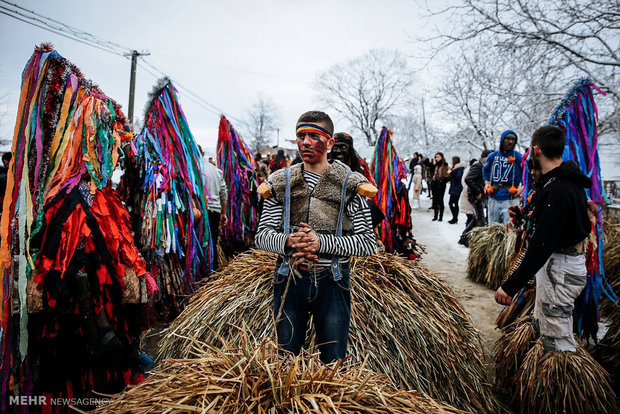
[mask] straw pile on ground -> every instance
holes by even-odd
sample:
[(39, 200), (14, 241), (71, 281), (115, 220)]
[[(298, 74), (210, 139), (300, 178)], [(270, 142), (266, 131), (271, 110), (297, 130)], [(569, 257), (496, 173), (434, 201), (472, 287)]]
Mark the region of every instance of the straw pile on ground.
[(515, 391), (513, 402), (523, 414), (535, 413), (539, 414), (546, 413), (617, 413), (618, 409), (613, 392), (609, 384), (609, 375), (592, 357), (583, 347), (578, 346), (577, 352), (550, 352), (544, 353), (540, 339), (527, 354), (515, 380)]
[(230, 413), (357, 413), (361, 412), (372, 413), (454, 414), (462, 412), (412, 391), (400, 391), (394, 388), (385, 376), (376, 374), (366, 369), (364, 363), (344, 370), (340, 362), (328, 365), (321, 364), (317, 355), (304, 355), (293, 358), (279, 358), (275, 344), (269, 341), (254, 346), (245, 334), (241, 334), (243, 344), (239, 347), (225, 345), (223, 349), (193, 342), (192, 359), (168, 360), (144, 382), (113, 399), (110, 404), (99, 407), (94, 413), (116, 413), (207, 412)]
[(502, 329), (502, 335), (495, 345), (495, 381), (494, 388), (500, 392), (506, 392), (511, 390), (514, 378), (532, 344), (536, 339), (536, 333), (530, 316), (526, 316), (521, 318)]
[(508, 306), (504, 307), (496, 319), (496, 329), (504, 329), (519, 319), (526, 317), (531, 313), (534, 307), (536, 289), (533, 280), (531, 283), (522, 288)]
[[(606, 222), (604, 226), (603, 262), (603, 267), (607, 283), (612, 287), (613, 291), (616, 295), (620, 295), (620, 226)], [(601, 313), (608, 315), (612, 313), (614, 306), (613, 302), (603, 294), (600, 307)], [(620, 302), (617, 302), (617, 306), (620, 306)]]
[[(368, 369), (385, 374), (400, 388), (417, 390), (459, 408), (479, 412), (496, 412), (500, 410), (488, 384), (482, 360), (484, 354), (479, 335), (460, 304), (443, 282), (418, 263), (390, 255), (377, 255), (366, 258), (353, 258), (351, 271), (352, 315), (348, 358), (355, 364), (368, 359)], [(245, 328), (258, 338), (271, 337), (273, 328), (271, 306), (271, 283), (276, 256), (265, 252), (254, 251), (239, 256), (217, 275), (218, 277), (200, 290), (191, 300), (187, 308), (171, 325), (166, 336), (160, 343), (160, 358), (190, 358), (196, 340), (212, 345), (219, 343), (220, 336), (231, 343), (239, 343), (239, 327)]]
[(506, 277), (509, 267), (515, 256), (515, 252), (516, 234), (512, 231), (507, 231), (505, 225), (494, 223), (487, 227), (478, 227), (470, 231), (469, 236), (469, 251), (467, 273), (467, 277), (473, 281), (484, 285), (494, 290), (498, 288)]
[(611, 374), (611, 381), (616, 394), (620, 396), (620, 308), (615, 308), (608, 321), (608, 329), (602, 340), (595, 346), (593, 353), (594, 358)]

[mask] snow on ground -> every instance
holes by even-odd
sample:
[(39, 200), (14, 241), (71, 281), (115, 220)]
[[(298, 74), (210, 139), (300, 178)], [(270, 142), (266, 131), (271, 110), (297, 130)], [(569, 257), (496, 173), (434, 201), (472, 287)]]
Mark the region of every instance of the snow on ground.
[[(452, 287), (455, 294), (471, 317), (474, 324), (480, 332), (485, 348), (491, 357), (494, 343), (500, 336), (499, 330), (495, 330), (495, 319), (503, 307), (494, 302), (494, 291), (466, 279), (467, 259), (469, 248), (456, 244), (465, 226), (465, 215), (460, 213), (458, 224), (452, 224), (446, 223), (452, 216), (448, 206), (448, 195), (446, 191), (445, 204), (446, 208), (442, 222), (432, 221), (433, 213), (430, 209), (431, 201), (426, 193), (421, 194), (421, 208), (412, 211), (413, 229), (414, 237), (418, 243), (425, 246), (427, 252), (421, 257), (422, 262)], [(487, 358), (487, 366), (492, 369), (492, 361)]]

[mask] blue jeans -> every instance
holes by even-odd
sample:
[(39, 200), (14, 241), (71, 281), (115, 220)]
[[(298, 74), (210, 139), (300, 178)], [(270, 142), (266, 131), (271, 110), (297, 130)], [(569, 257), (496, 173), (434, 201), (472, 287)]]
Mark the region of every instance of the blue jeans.
[(505, 200), (497, 200), (489, 196), (488, 205), (488, 216), (489, 227), (493, 222), (500, 223), (505, 225), (510, 222), (510, 218), (508, 212), (508, 207), (515, 205), (519, 205), (520, 199), (516, 198)]
[[(329, 268), (317, 272), (302, 270), (298, 270), (302, 277), (288, 276), (293, 278), (290, 282), (280, 317), (276, 324), (276, 331), (278, 339), (278, 347), (298, 355), (304, 345), (309, 316), (312, 315), (316, 334), (316, 339), (320, 352), (320, 358), (322, 362), (326, 363), (345, 358), (349, 332), (351, 311), (350, 298), (350, 269), (348, 264), (341, 264), (342, 279), (335, 282)], [(288, 277), (276, 274), (281, 262), (277, 261), (273, 284), (273, 305), (274, 317), (277, 317), (282, 301), (282, 297), (286, 289)]]

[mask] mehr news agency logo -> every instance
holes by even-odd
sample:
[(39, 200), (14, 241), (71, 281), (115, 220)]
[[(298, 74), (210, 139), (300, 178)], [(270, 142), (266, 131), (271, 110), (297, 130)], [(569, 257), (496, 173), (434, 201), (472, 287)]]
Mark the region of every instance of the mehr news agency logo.
[(42, 395), (23, 395), (19, 396), (9, 396), (9, 404), (15, 406), (96, 406), (108, 404), (112, 399), (104, 397), (103, 398), (89, 397), (80, 398), (72, 397), (74, 398), (62, 397), (49, 397)]

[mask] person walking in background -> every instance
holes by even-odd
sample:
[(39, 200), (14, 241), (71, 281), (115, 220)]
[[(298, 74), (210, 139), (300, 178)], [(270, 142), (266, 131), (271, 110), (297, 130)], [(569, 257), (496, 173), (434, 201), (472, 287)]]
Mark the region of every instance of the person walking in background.
[(433, 221), (442, 221), (445, 207), (444, 198), (447, 183), (449, 180), (449, 167), (444, 157), (443, 153), (439, 152), (435, 154), (434, 161), (434, 171), (431, 185), (432, 193), (434, 216)]
[(463, 189), (462, 183), (461, 183), (465, 166), (465, 164), (460, 162), (460, 157), (454, 156), (452, 159), (452, 164), (449, 171), (450, 176), (449, 201), (449, 205), (452, 215), (452, 219), (447, 222), (451, 224), (455, 224), (458, 222), (459, 204), (459, 197)]
[(272, 159), (269, 165), (269, 167), (272, 173), (282, 168), (288, 167), (287, 166), (287, 161), (283, 150), (279, 149), (275, 158), (276, 159)]
[(256, 172), (258, 178), (260, 183), (267, 178), (269, 174), (270, 174), (269, 169), (265, 162), (263, 161), (261, 153), (257, 153), (255, 157), (255, 161), (257, 165)]
[(485, 191), (488, 195), (488, 205), (489, 225), (494, 222), (505, 224), (509, 224), (510, 218), (508, 212), (509, 206), (519, 205), (519, 197), (523, 189), (521, 184), (522, 178), (522, 169), (521, 165), (522, 157), (521, 153), (517, 152), (515, 148), (517, 141), (517, 136), (515, 132), (507, 129), (501, 136), (498, 150), (491, 153), (488, 157), (483, 169), (483, 177), (485, 181)]
[(0, 166), (0, 215), (3, 210), (3, 203), (4, 197), (6, 190), (8, 171), (9, 165), (12, 158), (12, 152), (5, 152), (2, 156), (2, 163)]
[(213, 246), (213, 271), (219, 268), (217, 249), (220, 227), (225, 225), (227, 221), (227, 213), (228, 189), (223, 177), (223, 171), (210, 162), (206, 160), (203, 153), (203, 174), (206, 190), (209, 225)]
[[(423, 168), (423, 177), (427, 184), (428, 195), (432, 200), (432, 182), (435, 166), (435, 161), (428, 158), (424, 157), (420, 164)], [(432, 204), (429, 210), (433, 208)]]
[(459, 197), (459, 206), (462, 213), (466, 215), (466, 219), (465, 228), (467, 228), (474, 218), (474, 209), (472, 205), (468, 199), (469, 190), (467, 185), (465, 179), (470, 170), (471, 166), (479, 160), (475, 159), (470, 160), (469, 165), (465, 168), (462, 175), (461, 184), (463, 189)]
[(471, 230), (476, 227), (486, 226), (486, 219), (484, 213), (484, 204), (485, 200), (484, 187), (485, 184), (483, 179), (482, 170), (488, 156), (492, 152), (489, 150), (484, 150), (481, 154), (481, 158), (471, 166), (469, 171), (465, 178), (465, 182), (468, 188), (468, 201), (472, 204), (474, 211), (474, 219), (467, 226), (463, 232), (458, 242), (460, 244), (468, 247), (468, 235)]
[(412, 158), (409, 163), (409, 170), (411, 174), (407, 188), (407, 192), (411, 189), (412, 181), (413, 183), (414, 172), (415, 166), (419, 165), (420, 161), (418, 152), (415, 152), (412, 157)]
[(422, 189), (422, 167), (419, 165), (415, 165), (413, 173), (413, 209), (420, 209), (420, 196)]

